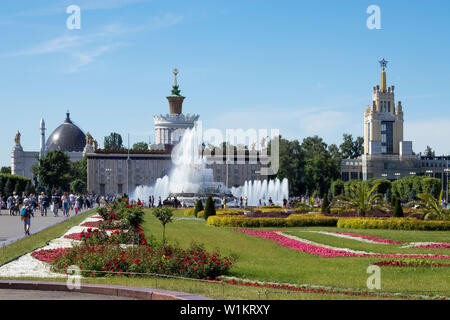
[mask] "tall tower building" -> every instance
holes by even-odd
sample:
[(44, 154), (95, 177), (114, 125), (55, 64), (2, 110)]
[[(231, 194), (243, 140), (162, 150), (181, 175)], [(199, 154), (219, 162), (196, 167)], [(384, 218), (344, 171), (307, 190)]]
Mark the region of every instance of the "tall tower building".
[(369, 155), (376, 155), (380, 154), (389, 155), (412, 155), (412, 142), (408, 141), (403, 141), (403, 113), (401, 101), (395, 106), (394, 86), (387, 87), (386, 72), (387, 61), (383, 59), (379, 62), (382, 69), (380, 85), (374, 86), (372, 96), (372, 105), (367, 106), (364, 117), (364, 154)]
[(356, 159), (343, 159), (341, 165), (342, 180), (381, 178), (392, 180), (400, 179), (401, 177), (413, 175), (420, 173), (421, 167), (420, 156), (413, 153), (412, 145), (412, 141), (404, 141), (403, 129), (404, 123), (403, 109), (400, 101), (396, 104), (394, 92), (394, 86), (388, 86), (386, 71), (387, 61), (384, 59), (379, 61), (381, 68), (381, 79), (380, 84), (373, 87), (371, 104), (367, 105), (364, 115), (364, 154), (360, 157)]
[(45, 126), (45, 122), (43, 118), (41, 118), (40, 125), (40, 155), (39, 153), (40, 159), (44, 157), (45, 155), (45, 144), (46, 146), (45, 137), (45, 130), (46, 130)]

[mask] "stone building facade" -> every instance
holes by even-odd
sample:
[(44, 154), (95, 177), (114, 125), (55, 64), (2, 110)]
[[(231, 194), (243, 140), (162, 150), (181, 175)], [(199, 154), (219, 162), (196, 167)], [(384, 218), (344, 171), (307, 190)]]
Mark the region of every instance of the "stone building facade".
[(392, 181), (406, 176), (419, 175), (427, 175), (433, 177), (440, 178), (447, 174), (448, 160), (444, 157), (435, 157), (427, 158), (419, 154), (414, 154), (411, 141), (404, 141), (403, 130), (404, 121), (402, 101), (395, 104), (394, 86), (387, 87), (385, 67), (388, 62), (383, 59), (380, 63), (382, 68), (381, 83), (373, 88), (371, 105), (367, 106), (364, 115), (364, 154), (356, 159), (343, 159), (341, 163), (341, 178), (345, 181), (357, 179), (385, 178)]

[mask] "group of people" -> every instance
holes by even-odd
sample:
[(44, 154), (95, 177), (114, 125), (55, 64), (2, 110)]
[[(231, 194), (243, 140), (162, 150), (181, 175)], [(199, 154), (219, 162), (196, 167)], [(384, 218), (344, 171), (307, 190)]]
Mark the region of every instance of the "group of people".
[(70, 211), (74, 211), (77, 215), (81, 209), (88, 209), (93, 208), (96, 203), (98, 208), (101, 204), (105, 204), (108, 200), (103, 197), (92, 195), (84, 195), (77, 193), (66, 193), (60, 194), (57, 190), (53, 195), (49, 196), (43, 192), (39, 194), (28, 194), (24, 193), (20, 197), (16, 192), (4, 199), (0, 194), (0, 208), (9, 210), (9, 215), (16, 216), (22, 213), (21, 208), (26, 205), (30, 211), (32, 217), (38, 210), (42, 216), (47, 216), (49, 209), (56, 218), (58, 215), (60, 210), (62, 211), (62, 215), (67, 217), (70, 216)]

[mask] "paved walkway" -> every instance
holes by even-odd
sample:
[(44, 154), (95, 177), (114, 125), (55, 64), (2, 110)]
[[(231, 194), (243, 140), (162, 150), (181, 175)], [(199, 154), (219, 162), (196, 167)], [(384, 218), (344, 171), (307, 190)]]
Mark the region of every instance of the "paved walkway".
[(127, 297), (125, 297), (91, 294), (75, 292), (53, 291), (26, 290), (14, 289), (0, 289), (0, 301), (9, 300), (72, 300), (135, 300)]
[[(9, 210), (0, 210), (0, 247), (7, 245), (20, 239), (24, 237), (24, 231), (23, 224), (21, 220), (20, 216), (9, 216)], [(62, 212), (63, 211), (59, 210), (58, 217), (54, 217), (53, 213), (49, 210), (46, 217), (42, 217), (38, 211), (36, 211), (35, 216), (31, 218), (30, 234), (36, 233), (50, 226), (52, 226), (62, 222), (75, 216), (75, 211), (70, 211), (70, 215), (68, 218), (62, 216)], [(83, 209), (79, 214), (87, 211), (92, 209)]]

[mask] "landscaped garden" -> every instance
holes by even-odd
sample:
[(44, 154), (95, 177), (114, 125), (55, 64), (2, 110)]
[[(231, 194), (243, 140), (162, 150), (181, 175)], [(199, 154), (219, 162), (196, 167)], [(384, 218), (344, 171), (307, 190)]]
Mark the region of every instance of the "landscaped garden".
[[(63, 234), (59, 241), (71, 241), (71, 245), (44, 247), (31, 252), (32, 258), (48, 266), (49, 272), (40, 276), (46, 280), (51, 273), (64, 276), (69, 265), (77, 265), (82, 270), (83, 282), (147, 286), (195, 293), (221, 299), (300, 299), (399, 298), (414, 299), (421, 298), (444, 299), (449, 298), (450, 260), (450, 223), (447, 219), (425, 220), (420, 217), (429, 213), (426, 203), (410, 217), (375, 217), (370, 214), (372, 208), (356, 217), (348, 217), (332, 210), (321, 213), (322, 209), (302, 207), (286, 209), (274, 206), (266, 208), (233, 208), (219, 209), (208, 206), (204, 208), (174, 210), (167, 208), (148, 209), (117, 203), (103, 209)], [(367, 289), (368, 266), (381, 267), (381, 290)], [(0, 267), (0, 277), (5, 277), (2, 271), (7, 265)], [(365, 190), (369, 197), (374, 194), (373, 190)], [(353, 210), (357, 212), (362, 209), (354, 204)], [(21, 278), (30, 278), (24, 272)]]

